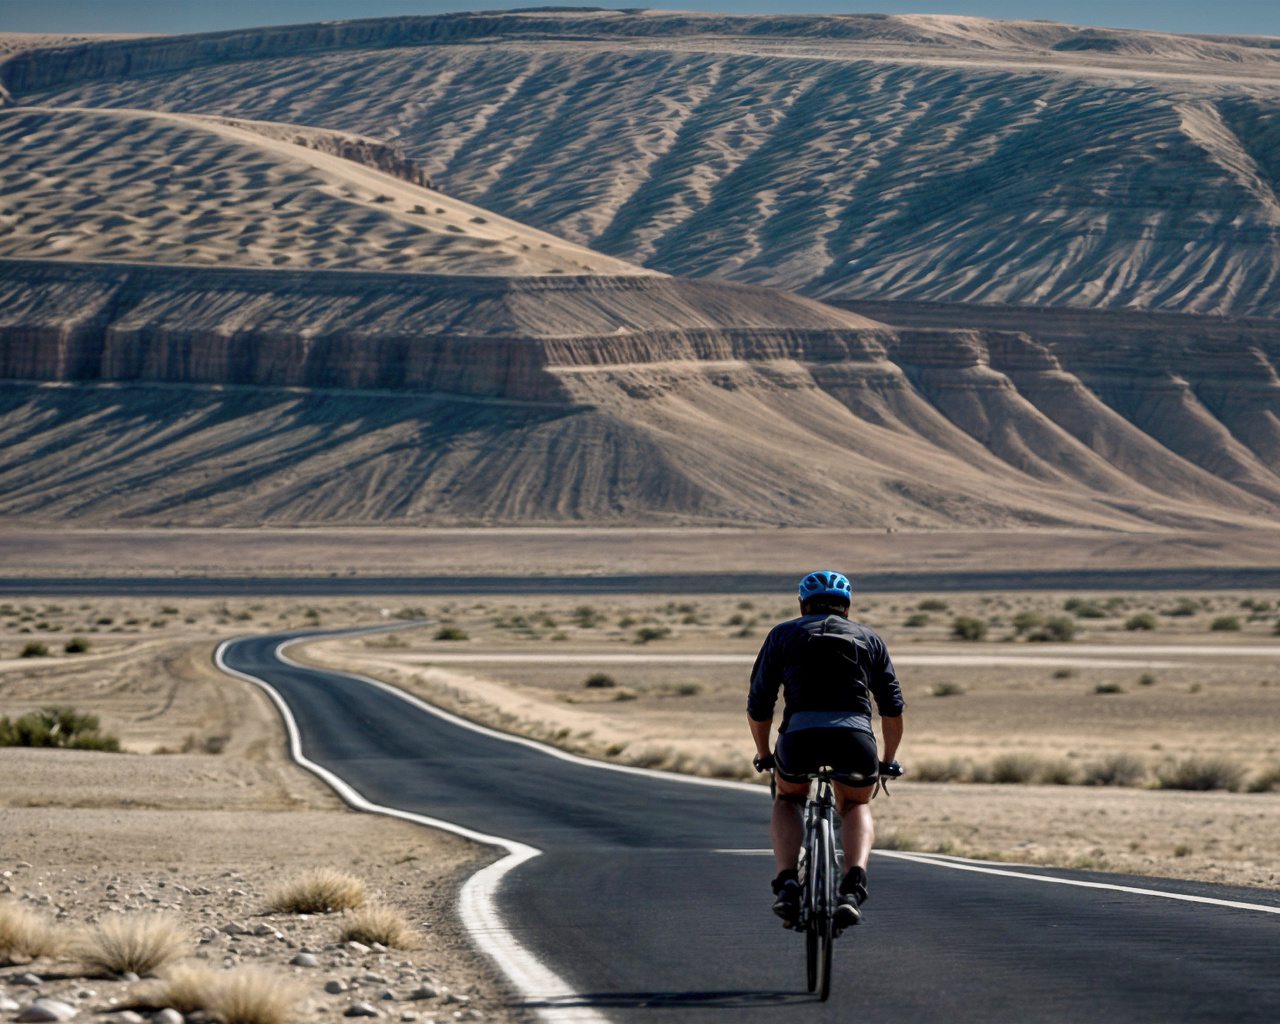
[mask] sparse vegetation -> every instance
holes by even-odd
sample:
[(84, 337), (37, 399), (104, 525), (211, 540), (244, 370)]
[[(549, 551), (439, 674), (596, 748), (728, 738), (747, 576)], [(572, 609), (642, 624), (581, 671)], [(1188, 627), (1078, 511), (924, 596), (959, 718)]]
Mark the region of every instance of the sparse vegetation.
[(1173, 617), (1188, 617), (1196, 615), (1201, 609), (1199, 603), (1189, 598), (1183, 597), (1178, 599), (1173, 608), (1165, 610), (1162, 614)]
[(964, 688), (958, 683), (950, 681), (945, 681), (934, 686), (930, 692), (932, 696), (939, 697), (956, 696), (965, 694)]
[(1071, 612), (1078, 618), (1105, 618), (1108, 612), (1094, 600), (1077, 598), (1070, 598), (1064, 604), (1064, 610)]
[(916, 628), (928, 626), (931, 618), (927, 613), (915, 613), (908, 616), (903, 622), (903, 626), (907, 628)]
[(149, 975), (186, 954), (189, 947), (189, 939), (180, 924), (172, 918), (162, 915), (140, 914), (109, 915), (85, 930), (74, 946), (74, 953), (90, 970), (110, 975), (119, 975), (131, 971), (141, 976)]
[(1150, 673), (1143, 673), (1138, 678), (1136, 683), (1140, 686), (1147, 687), (1155, 685), (1157, 681), (1155, 676)]
[(319, 868), (311, 871), (283, 885), (269, 897), (267, 908), (270, 912), (306, 914), (326, 913), (356, 909), (365, 903), (365, 887), (360, 879), (332, 868)]
[(999, 756), (991, 764), (991, 781), (998, 784), (1024, 784), (1036, 781), (1040, 774), (1041, 762), (1039, 758), (1029, 754), (1012, 753)]
[(951, 630), (951, 635), (954, 639), (966, 641), (981, 641), (987, 634), (987, 624), (983, 620), (968, 616), (958, 616), (953, 619)]
[(1034, 642), (1068, 642), (1074, 638), (1076, 630), (1076, 625), (1073, 619), (1067, 616), (1049, 617), (1041, 628), (1028, 635), (1028, 640)]
[(1063, 667), (1055, 670), (1052, 674), (1052, 678), (1057, 679), (1065, 679), (1074, 677), (1078, 674), (1075, 669), (1068, 667)]
[(1114, 694), (1123, 694), (1125, 691), (1121, 684), (1114, 682), (1100, 682), (1095, 685), (1093, 693), (1101, 695)]
[(1221, 616), (1215, 618), (1212, 622), (1210, 628), (1213, 631), (1240, 631), (1242, 627), (1239, 619), (1234, 616)]
[(435, 633), (434, 638), (437, 641), (465, 641), (469, 640), (469, 635), (463, 630), (457, 627), (449, 626), (443, 626)]
[(1085, 785), (1131, 787), (1140, 785), (1146, 780), (1148, 773), (1145, 763), (1139, 758), (1129, 753), (1110, 754), (1099, 761), (1090, 763), (1085, 766), (1082, 780)]
[(586, 688), (613, 688), (617, 686), (616, 681), (609, 675), (605, 673), (595, 673), (588, 677), (582, 685)]
[(1147, 631), (1156, 630), (1158, 623), (1156, 617), (1150, 613), (1142, 612), (1144, 613), (1138, 613), (1130, 617), (1125, 621), (1124, 628), (1129, 631)]
[(79, 712), (72, 707), (50, 706), (21, 716), (12, 722), (7, 716), (0, 717), (0, 746), (23, 747), (66, 748), (115, 752), (120, 750), (118, 737), (99, 733), (99, 716)]
[(56, 923), (14, 901), (0, 903), (0, 960), (10, 963), (15, 955), (29, 958), (58, 956), (67, 948), (67, 935)]
[(938, 598), (928, 598), (919, 602), (916, 606), (917, 610), (927, 612), (944, 612), (948, 610), (948, 603)]
[(1156, 774), (1160, 788), (1167, 789), (1204, 791), (1215, 790), (1239, 791), (1246, 772), (1243, 764), (1226, 757), (1190, 757), (1181, 760), (1171, 761), (1159, 767)]
[(661, 626), (646, 626), (636, 630), (636, 644), (644, 644), (656, 640), (662, 639), (670, 635), (671, 630), (667, 627)]
[(408, 948), (419, 942), (419, 937), (400, 910), (387, 904), (379, 903), (368, 903), (343, 920), (340, 931), (340, 941), (355, 941), (368, 945), (376, 942), (391, 948)]
[(152, 1009), (172, 1008), (185, 1015), (208, 1009), (213, 1005), (220, 980), (220, 973), (207, 966), (199, 964), (178, 963), (167, 968), (158, 979), (144, 983), (133, 990), (131, 995), (134, 1005)]
[(394, 613), (392, 617), (399, 620), (415, 620), (428, 618), (427, 613), (424, 608), (413, 606), (406, 606)]
[(583, 605), (576, 608), (573, 613), (572, 618), (575, 624), (581, 628), (595, 628), (605, 617), (592, 606)]
[(211, 1004), (208, 1008), (221, 1024), (287, 1024), (293, 1014), (293, 1008), (299, 996), (296, 983), (261, 969), (241, 968), (226, 973), (218, 982), (212, 992)]
[(1254, 778), (1248, 786), (1248, 791), (1256, 793), (1269, 792), (1280, 790), (1280, 765), (1272, 765)]
[(19, 656), (22, 658), (31, 658), (44, 657), (48, 655), (48, 648), (44, 643), (36, 641), (29, 641), (22, 649)]
[(1042, 625), (1045, 621), (1043, 616), (1037, 612), (1030, 610), (1023, 610), (1014, 615), (1012, 622), (1016, 635), (1021, 635)]
[(69, 654), (86, 653), (90, 648), (91, 644), (87, 639), (77, 636), (70, 639), (64, 644), (64, 651)]

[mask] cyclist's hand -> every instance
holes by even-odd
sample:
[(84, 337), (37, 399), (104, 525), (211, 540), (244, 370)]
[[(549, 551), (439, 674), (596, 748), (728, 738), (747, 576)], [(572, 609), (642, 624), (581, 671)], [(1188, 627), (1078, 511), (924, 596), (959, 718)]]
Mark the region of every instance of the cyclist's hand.
[(753, 764), (758, 773), (763, 773), (772, 770), (775, 766), (775, 760), (774, 755), (770, 753), (762, 756), (758, 755), (753, 758)]
[(879, 764), (879, 773), (881, 777), (898, 778), (902, 776), (904, 771), (903, 767), (895, 760), (890, 762), (884, 762), (882, 760)]

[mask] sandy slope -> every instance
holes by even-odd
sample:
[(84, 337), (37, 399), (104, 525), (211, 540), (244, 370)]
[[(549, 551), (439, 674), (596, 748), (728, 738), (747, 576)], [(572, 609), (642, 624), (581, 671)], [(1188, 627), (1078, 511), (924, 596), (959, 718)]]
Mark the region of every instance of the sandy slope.
[[(35, 102), (154, 107), (326, 125), (397, 141), (450, 193), (582, 243), (669, 272), (728, 276), (827, 296), (1136, 307), (1267, 316), (1280, 308), (1276, 231), (1280, 223), (1280, 127), (1273, 110), (1280, 88), (1277, 57), (1268, 40), (1225, 39), (939, 16), (739, 18), (653, 12), (396, 19), (259, 38), (253, 59), (229, 36), (198, 52), (173, 39), (144, 51), (117, 43), (5, 71), (10, 87)], [(127, 53), (145, 71), (95, 78)]]
[(52, 258), (446, 272), (455, 274), (646, 273), (642, 269), (584, 249), (358, 163), (293, 142), (286, 127), (274, 139), (253, 125), (135, 111), (50, 110), (16, 108), (0, 111), (0, 149), (6, 157), (6, 190), (0, 210), (0, 255)]

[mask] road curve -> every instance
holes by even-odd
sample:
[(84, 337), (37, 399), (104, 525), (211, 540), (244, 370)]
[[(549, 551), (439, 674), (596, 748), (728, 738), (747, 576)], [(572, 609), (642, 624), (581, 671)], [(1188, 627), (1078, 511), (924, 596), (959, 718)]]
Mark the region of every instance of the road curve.
[[(222, 665), (272, 687), (296, 722), (300, 753), (375, 804), (441, 820), (538, 849), (505, 876), (494, 902), (506, 933), (576, 992), (581, 1015), (623, 1022), (893, 1021), (898, 1022), (1268, 1022), (1280, 1019), (1280, 913), (1280, 893), (1093, 873), (967, 865), (961, 862), (881, 855), (873, 859), (866, 923), (837, 942), (832, 1001), (820, 1005), (804, 991), (801, 940), (782, 930), (768, 910), (767, 802), (759, 792), (610, 769), (471, 727), (352, 675), (296, 665), (277, 655), (280, 644), (314, 631), (241, 638), (219, 648)], [(1204, 897), (1200, 904), (1123, 890), (1123, 886)], [(1052, 879), (1101, 883), (1100, 889), (1050, 883)]]

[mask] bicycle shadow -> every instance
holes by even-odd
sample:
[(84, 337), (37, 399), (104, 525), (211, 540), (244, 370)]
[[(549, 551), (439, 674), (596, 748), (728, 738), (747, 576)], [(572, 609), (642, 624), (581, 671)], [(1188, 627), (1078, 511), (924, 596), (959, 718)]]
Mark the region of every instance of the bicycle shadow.
[(763, 991), (614, 992), (578, 994), (564, 999), (521, 1003), (530, 1008), (548, 1007), (651, 1008), (675, 1008), (684, 1007), (738, 1009), (758, 1008), (764, 1006), (780, 1006), (812, 1001), (815, 997), (812, 993), (801, 991)]

